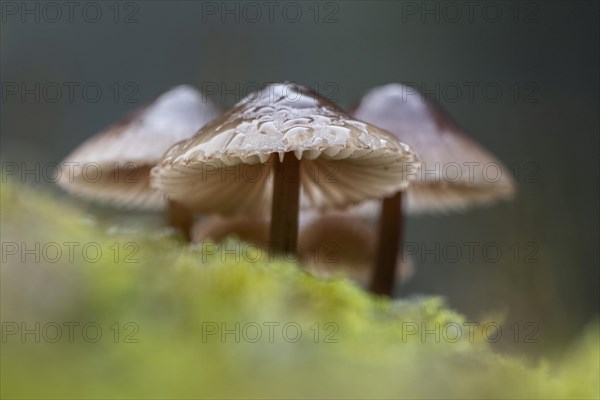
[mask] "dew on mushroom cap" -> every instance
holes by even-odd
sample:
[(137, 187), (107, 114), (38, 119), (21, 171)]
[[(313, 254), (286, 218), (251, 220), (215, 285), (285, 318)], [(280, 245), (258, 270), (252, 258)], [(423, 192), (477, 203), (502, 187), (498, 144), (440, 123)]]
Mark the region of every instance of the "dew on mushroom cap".
[[(294, 84), (274, 84), (248, 96), (226, 113), (205, 126), (192, 139), (178, 143), (168, 151), (162, 161), (152, 172), (153, 186), (197, 212), (212, 212), (226, 215), (241, 214), (267, 214), (270, 209), (273, 213), (272, 223), (277, 226), (279, 213), (270, 208), (294, 208), (296, 196), (290, 192), (300, 185), (300, 207), (330, 208), (347, 206), (370, 198), (376, 198), (404, 189), (411, 177), (406, 174), (407, 164), (416, 164), (416, 158), (412, 150), (389, 133), (366, 123), (352, 119), (333, 104), (310, 90)], [(293, 209), (280, 212), (294, 214)], [(292, 220), (286, 222), (295, 225)]]
[[(279, 84), (266, 87), (263, 91), (249, 95), (230, 110), (204, 127), (192, 139), (178, 143), (167, 152), (160, 165), (153, 170), (154, 186), (199, 212), (213, 212), (223, 214), (265, 214), (270, 210), (272, 183), (270, 176), (272, 166), (268, 162), (272, 154), (276, 154), (281, 161), (285, 153), (291, 152), (302, 161), (302, 206), (321, 208), (343, 206), (394, 192), (405, 187), (410, 177), (405, 174), (406, 164), (416, 162), (413, 152), (389, 133), (365, 123), (351, 119), (334, 105), (302, 87), (291, 84)], [(394, 177), (400, 179), (393, 183)], [(229, 199), (231, 193), (237, 194)], [(355, 179), (360, 179), (360, 186)]]

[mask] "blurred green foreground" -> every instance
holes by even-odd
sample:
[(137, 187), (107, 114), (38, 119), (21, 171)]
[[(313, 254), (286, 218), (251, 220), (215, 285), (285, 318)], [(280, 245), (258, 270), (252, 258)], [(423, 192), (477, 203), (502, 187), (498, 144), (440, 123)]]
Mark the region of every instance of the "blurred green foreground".
[(223, 247), (184, 247), (163, 230), (106, 227), (70, 204), (63, 204), (48, 195), (10, 184), (1, 185), (2, 246), (1, 291), (2, 340), (1, 345), (1, 398), (371, 398), (599, 398), (599, 363), (598, 324), (591, 326), (565, 354), (538, 362), (495, 353), (488, 342), (494, 335), (481, 320), (479, 326), (469, 325), (462, 316), (446, 308), (440, 298), (421, 298), (390, 302), (374, 298), (343, 279), (323, 281), (307, 274), (292, 263), (262, 261), (257, 249), (234, 241)]

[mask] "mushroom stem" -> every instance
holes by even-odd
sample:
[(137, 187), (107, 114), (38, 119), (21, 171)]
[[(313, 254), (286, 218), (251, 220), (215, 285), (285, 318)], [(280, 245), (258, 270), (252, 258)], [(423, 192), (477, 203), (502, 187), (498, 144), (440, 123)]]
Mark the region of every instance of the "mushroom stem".
[(400, 244), (402, 241), (403, 224), (402, 201), (402, 192), (399, 192), (394, 195), (383, 200), (379, 224), (379, 235), (377, 243), (377, 247), (375, 264), (372, 273), (369, 289), (372, 293), (385, 296), (392, 297), (396, 276), (396, 263), (399, 251), (401, 251)]
[(179, 203), (172, 200), (168, 200), (167, 211), (167, 218), (169, 226), (175, 229), (182, 234), (186, 242), (191, 242), (191, 232), (193, 224), (193, 214), (185, 207)]
[(271, 228), (270, 237), (272, 254), (278, 256), (290, 255), (296, 257), (297, 253), (298, 219), (300, 184), (300, 161), (295, 156), (293, 152), (288, 152), (284, 154), (283, 162), (280, 161), (277, 153), (271, 156), (273, 167), (274, 182), (273, 187), (272, 209)]

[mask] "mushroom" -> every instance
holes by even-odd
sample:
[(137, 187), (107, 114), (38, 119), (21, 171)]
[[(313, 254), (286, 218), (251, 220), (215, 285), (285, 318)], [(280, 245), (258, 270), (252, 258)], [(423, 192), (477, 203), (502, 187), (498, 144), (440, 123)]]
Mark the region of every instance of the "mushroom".
[(192, 136), (199, 128), (219, 114), (219, 109), (192, 86), (182, 85), (173, 88), (112, 126), (89, 139), (77, 148), (63, 161), (64, 165), (70, 165), (72, 173), (62, 175), (58, 183), (68, 192), (97, 201), (109, 203), (120, 207), (143, 210), (160, 210), (166, 208), (170, 225), (181, 230), (188, 240), (192, 220), (192, 216), (188, 210), (176, 202), (166, 201), (163, 195), (150, 187), (150, 170), (159, 161), (166, 150), (176, 142)]
[[(423, 163), (420, 170), (420, 176), (406, 191), (406, 209), (408, 213), (460, 211), (477, 204), (484, 204), (503, 199), (509, 199), (514, 195), (515, 189), (505, 166), (492, 155), (464, 134), (462, 130), (439, 106), (407, 86), (399, 84), (390, 84), (370, 90), (362, 99), (352, 115), (357, 118), (392, 132), (402, 141), (407, 143), (417, 151)], [(383, 200), (381, 207), (377, 258), (370, 289), (377, 293), (392, 295), (396, 256), (402, 236), (402, 211), (404, 196), (399, 192)], [(500, 170), (500, 176), (486, 177), (485, 170), (494, 165), (494, 172)], [(373, 203), (367, 203), (361, 208), (373, 214)]]
[[(317, 274), (326, 276), (341, 273), (363, 286), (368, 286), (372, 261), (375, 257), (376, 249), (376, 232), (373, 226), (362, 219), (347, 212), (329, 211), (321, 214), (313, 213), (301, 213), (301, 227), (299, 235), (299, 246), (301, 250), (301, 260), (312, 271)], [(398, 269), (397, 274), (404, 282), (412, 277), (414, 270), (412, 261), (409, 259), (403, 260), (399, 254), (396, 264)]]
[(194, 226), (192, 232), (192, 243), (201, 243), (210, 240), (218, 243), (222, 242), (230, 236), (235, 236), (245, 242), (251, 243), (262, 249), (267, 249), (269, 241), (269, 228), (270, 224), (268, 218), (262, 217), (253, 217), (239, 216), (225, 217), (214, 215), (197, 222)]
[(161, 163), (152, 170), (152, 183), (155, 188), (194, 211), (227, 215), (264, 215), (271, 211), (271, 249), (274, 255), (297, 255), (298, 208), (323, 208), (342, 207), (368, 199), (380, 198), (404, 189), (410, 181), (406, 166), (417, 163), (415, 153), (389, 133), (369, 124), (352, 119), (331, 102), (304, 87), (294, 84), (282, 83), (267, 86), (263, 89), (244, 98), (230, 110), (204, 127), (192, 139), (176, 144), (166, 153)]
[[(369, 272), (375, 252), (375, 229), (363, 219), (342, 211), (333, 210), (322, 213), (306, 211), (300, 213), (298, 238), (299, 260), (315, 275), (326, 276), (341, 274), (364, 286), (368, 285)], [(193, 230), (193, 243), (213, 242), (221, 243), (231, 236), (251, 244), (262, 250), (268, 250), (269, 238), (269, 219), (264, 217), (235, 216), (231, 217), (212, 216), (196, 223)], [(414, 271), (412, 259), (398, 260), (398, 275), (402, 277), (403, 282), (412, 277)]]

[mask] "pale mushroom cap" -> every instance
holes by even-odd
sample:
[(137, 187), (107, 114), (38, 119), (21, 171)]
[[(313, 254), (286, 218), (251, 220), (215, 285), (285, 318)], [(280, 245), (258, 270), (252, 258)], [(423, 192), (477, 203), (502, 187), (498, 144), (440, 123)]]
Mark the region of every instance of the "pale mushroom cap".
[[(323, 214), (315, 213), (303, 213), (298, 242), (301, 253), (301, 261), (306, 265), (308, 269), (319, 275), (329, 275), (342, 273), (351, 279), (363, 285), (367, 284), (371, 276), (376, 253), (376, 231), (373, 225), (347, 212), (329, 211)], [(402, 283), (408, 281), (414, 274), (414, 266), (410, 258), (399, 255), (397, 261), (397, 273)]]
[(195, 211), (225, 214), (245, 213), (264, 214), (270, 211), (272, 187), (272, 167), (267, 162), (272, 154), (278, 154), (281, 160), (286, 152), (293, 152), (301, 161), (302, 177), (301, 206), (321, 208), (346, 206), (370, 198), (378, 198), (405, 188), (410, 177), (406, 172), (408, 164), (418, 164), (413, 151), (389, 133), (363, 122), (352, 119), (328, 101), (295, 84), (275, 84), (248, 96), (226, 113), (201, 129), (192, 139), (178, 143), (168, 151), (160, 165), (152, 170), (153, 186)]
[(145, 209), (159, 209), (165, 206), (164, 196), (151, 188), (149, 182), (150, 169), (158, 163), (167, 149), (177, 142), (190, 137), (200, 128), (219, 114), (218, 108), (193, 87), (186, 85), (180, 85), (164, 93), (151, 102), (114, 125), (92, 137), (73, 151), (62, 163), (72, 169), (73, 174), (62, 174), (59, 184), (69, 192), (95, 200), (111, 203), (118, 206)]
[[(376, 235), (374, 227), (361, 219), (341, 211), (329, 211), (324, 213), (310, 212), (301, 212), (298, 241), (299, 260), (310, 271), (320, 276), (343, 275), (363, 285), (367, 284), (370, 277), (376, 249)], [(233, 237), (263, 249), (265, 256), (268, 252), (270, 222), (268, 217), (257, 217), (237, 216), (231, 217), (211, 216), (195, 222), (191, 239), (193, 243), (213, 242), (220, 243)], [(397, 262), (398, 273), (403, 283), (414, 275), (414, 265), (410, 258), (399, 256)]]
[(192, 232), (192, 243), (201, 243), (206, 241), (210, 241), (218, 243), (225, 241), (229, 236), (236, 236), (239, 240), (250, 243), (262, 248), (267, 248), (269, 242), (270, 222), (268, 218), (238, 216), (232, 217), (224, 217), (215, 215), (199, 220), (194, 226)]
[[(359, 105), (352, 115), (357, 118), (376, 125), (393, 133), (402, 141), (410, 145), (419, 156), (423, 163), (407, 192), (407, 211), (411, 213), (457, 211), (474, 205), (512, 198), (515, 191), (510, 170), (491, 154), (464, 134), (461, 130), (441, 108), (411, 88), (400, 84), (388, 84), (371, 90), (361, 100)], [(368, 204), (364, 207), (374, 207)]]

